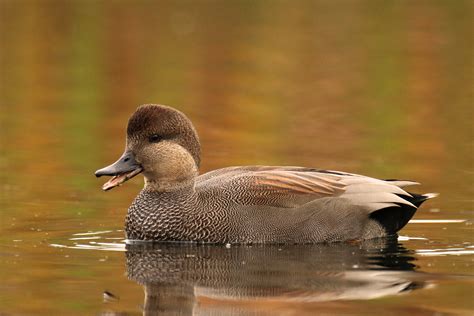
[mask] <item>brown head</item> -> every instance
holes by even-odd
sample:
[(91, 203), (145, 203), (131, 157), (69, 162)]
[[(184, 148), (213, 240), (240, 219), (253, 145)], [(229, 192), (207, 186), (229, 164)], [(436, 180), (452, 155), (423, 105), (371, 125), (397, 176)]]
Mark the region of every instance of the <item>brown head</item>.
[(200, 143), (196, 132), (190, 120), (182, 113), (170, 107), (152, 104), (139, 106), (129, 120), (127, 128), (126, 148), (124, 154), (113, 164), (95, 172), (98, 177), (103, 175), (114, 176), (111, 180), (104, 184), (103, 189), (108, 190), (124, 182), (143, 171), (145, 177), (146, 187), (152, 190), (163, 191), (174, 190), (192, 182), (197, 175), (200, 162)]

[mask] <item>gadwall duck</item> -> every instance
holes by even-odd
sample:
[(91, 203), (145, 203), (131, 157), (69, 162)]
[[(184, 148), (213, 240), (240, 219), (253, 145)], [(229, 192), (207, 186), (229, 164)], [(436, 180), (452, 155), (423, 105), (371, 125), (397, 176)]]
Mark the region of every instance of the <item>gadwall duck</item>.
[(145, 186), (130, 206), (126, 218), (126, 237), (130, 240), (185, 241), (219, 243), (312, 243), (369, 239), (393, 235), (407, 224), (418, 208), (425, 200), (435, 197), (435, 193), (421, 194), (409, 193), (401, 188), (418, 183), (404, 180), (382, 180), (360, 175), (336, 171), (290, 166), (244, 166), (223, 168), (199, 175), (200, 155), (200, 142), (191, 121), (181, 112), (168, 106), (149, 104), (139, 107), (128, 121), (125, 153), (114, 163), (95, 172), (95, 176), (113, 176), (102, 186), (103, 190), (109, 190), (142, 173), (145, 179)]

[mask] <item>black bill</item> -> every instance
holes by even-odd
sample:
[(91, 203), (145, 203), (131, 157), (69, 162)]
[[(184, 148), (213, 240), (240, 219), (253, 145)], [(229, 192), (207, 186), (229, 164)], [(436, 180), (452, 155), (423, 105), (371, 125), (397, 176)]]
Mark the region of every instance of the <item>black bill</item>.
[(105, 191), (109, 190), (115, 187), (120, 185), (143, 171), (142, 167), (135, 161), (135, 157), (131, 151), (125, 151), (123, 155), (114, 163), (104, 168), (100, 169), (95, 172), (96, 177), (107, 176), (112, 176), (112, 178), (103, 185), (102, 188)]

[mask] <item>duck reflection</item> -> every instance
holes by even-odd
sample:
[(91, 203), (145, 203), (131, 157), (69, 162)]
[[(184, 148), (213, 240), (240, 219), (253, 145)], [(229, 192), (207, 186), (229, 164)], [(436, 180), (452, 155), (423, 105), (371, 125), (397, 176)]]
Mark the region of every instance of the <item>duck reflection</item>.
[[(216, 302), (238, 303), (245, 302), (261, 303), (304, 302), (318, 302), (340, 300), (360, 300), (371, 299), (399, 293), (424, 287), (426, 282), (416, 277), (414, 259), (410, 252), (394, 240), (370, 240), (359, 244), (344, 243), (325, 245), (258, 245), (250, 246), (242, 245), (227, 247), (219, 245), (176, 244), (159, 244), (147, 243), (128, 245), (126, 255), (128, 277), (144, 286), (145, 292), (144, 314), (197, 314), (217, 308)], [(227, 304), (224, 309), (226, 313), (232, 312)]]

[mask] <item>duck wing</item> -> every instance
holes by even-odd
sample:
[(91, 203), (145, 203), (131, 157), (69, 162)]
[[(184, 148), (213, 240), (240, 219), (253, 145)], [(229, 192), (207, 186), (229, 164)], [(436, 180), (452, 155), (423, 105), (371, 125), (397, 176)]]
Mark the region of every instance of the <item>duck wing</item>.
[(417, 209), (410, 201), (414, 196), (400, 188), (409, 185), (417, 184), (417, 182), (396, 180), (382, 180), (360, 175), (336, 171), (299, 167), (267, 166), (246, 166), (244, 167), (231, 167), (212, 171), (198, 177), (196, 183), (196, 189), (201, 194), (210, 196), (224, 195), (226, 200), (242, 205), (269, 206), (284, 208), (296, 208), (318, 199), (329, 198), (344, 199), (344, 203), (349, 203), (355, 206), (360, 206), (369, 213), (380, 209), (405, 205)]

